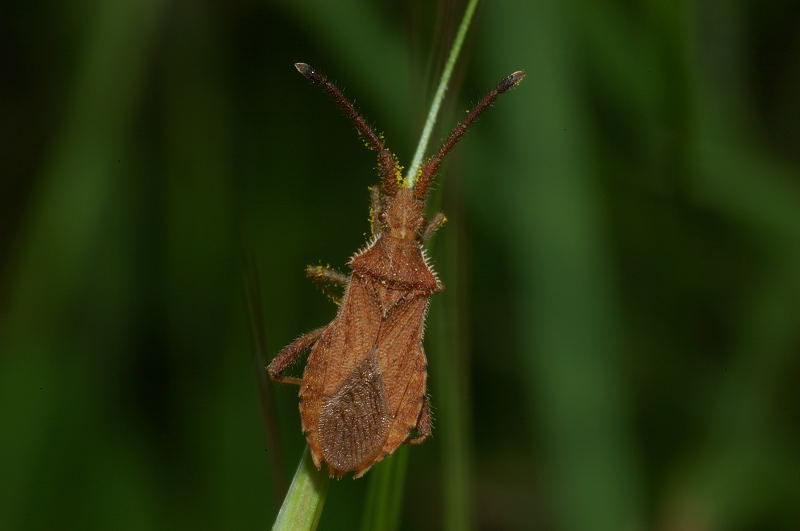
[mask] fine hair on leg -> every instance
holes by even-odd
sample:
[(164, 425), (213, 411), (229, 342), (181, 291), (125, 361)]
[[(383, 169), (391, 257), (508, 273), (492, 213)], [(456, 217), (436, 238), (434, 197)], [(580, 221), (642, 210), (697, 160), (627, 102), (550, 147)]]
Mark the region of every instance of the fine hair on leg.
[(322, 334), (326, 327), (322, 327), (304, 334), (282, 349), (268, 365), (267, 369), (270, 379), (279, 383), (285, 383), (289, 384), (300, 385), (302, 380), (299, 378), (280, 375), (284, 371), (298, 360), (302, 354), (313, 346)]
[(429, 240), (444, 224), (448, 220), (442, 212), (438, 212), (430, 219), (428, 221), (422, 230), (420, 235), (420, 239), (423, 243)]
[(333, 288), (342, 288), (346, 287), (349, 281), (349, 277), (345, 274), (328, 267), (320, 265), (308, 265), (305, 270), (306, 276), (327, 296), (337, 305), (341, 303), (342, 294)]

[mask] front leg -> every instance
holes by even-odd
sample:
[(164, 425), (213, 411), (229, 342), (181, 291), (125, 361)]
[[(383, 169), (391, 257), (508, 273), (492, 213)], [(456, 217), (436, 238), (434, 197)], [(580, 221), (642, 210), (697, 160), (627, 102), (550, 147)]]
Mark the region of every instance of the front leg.
[(420, 235), (420, 239), (423, 243), (427, 241), (437, 231), (446, 223), (447, 219), (442, 212), (438, 212), (429, 220), (423, 229)]
[(281, 376), (281, 373), (294, 363), (295, 363), (302, 353), (311, 348), (316, 342), (326, 327), (322, 327), (307, 333), (296, 339), (277, 354), (270, 363), (267, 368), (270, 379), (276, 382), (300, 385), (302, 381), (300, 378), (285, 376)]

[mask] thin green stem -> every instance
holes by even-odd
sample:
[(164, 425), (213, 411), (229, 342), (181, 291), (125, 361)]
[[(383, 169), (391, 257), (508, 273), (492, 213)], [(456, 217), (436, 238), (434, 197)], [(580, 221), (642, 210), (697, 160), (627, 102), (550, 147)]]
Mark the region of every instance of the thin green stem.
[(301, 460), (274, 524), (273, 531), (280, 530), (303, 531), (316, 529), (319, 521), (326, 497), (329, 481), (328, 476), (323, 472), (316, 469), (312, 461), (308, 447), (306, 447)]
[(426, 150), (450, 79), (473, 15), (477, 7), (478, 0), (470, 0), (467, 6), (455, 38), (448, 58), (444, 68), (435, 94), (415, 153), (406, 175), (406, 183), (407, 187), (413, 187)]

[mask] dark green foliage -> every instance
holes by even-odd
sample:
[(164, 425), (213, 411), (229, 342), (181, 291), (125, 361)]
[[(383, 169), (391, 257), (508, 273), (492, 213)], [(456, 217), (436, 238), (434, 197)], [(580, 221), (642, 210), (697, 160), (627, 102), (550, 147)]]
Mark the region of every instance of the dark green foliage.
[[(449, 222), (435, 238), (433, 259), (447, 289), (433, 305), (427, 334), (435, 437), (408, 452), (402, 503), (400, 529), (565, 529), (798, 529), (800, 438), (800, 186), (800, 99), (798, 11), (793, 2), (569, 2), (487, 2), (478, 9), (432, 145), (503, 75), (524, 68), (528, 79), (486, 114), (449, 157), (438, 187)], [(305, 60), (326, 70), (404, 160), (410, 159), (444, 55), (427, 53), (447, 49), (464, 6), (444, 3), (440, 16), (427, 2), (161, 2), (154, 0), (13, 5), (3, 45), (11, 65), (4, 75), (0, 250), (0, 529), (263, 529), (271, 524), (303, 447), (294, 388), (270, 388), (276, 413), (267, 438), (241, 285), (245, 250), (258, 264), (268, 358), (300, 331), (327, 324), (336, 309), (304, 278), (304, 265), (321, 262), (340, 268), (368, 233), (368, 186), (376, 181), (374, 154), (364, 149), (347, 120), (292, 68)], [(354, 529), (376, 516), (363, 514), (368, 478), (402, 464), (386, 461), (360, 481), (332, 481), (319, 529)], [(269, 457), (280, 445), (282, 470)]]

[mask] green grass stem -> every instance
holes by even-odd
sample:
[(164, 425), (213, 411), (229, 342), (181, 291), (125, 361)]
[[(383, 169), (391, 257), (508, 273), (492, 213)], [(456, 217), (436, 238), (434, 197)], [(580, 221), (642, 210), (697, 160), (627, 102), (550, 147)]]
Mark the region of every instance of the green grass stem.
[(450, 79), (471, 21), (478, 4), (478, 0), (470, 0), (466, 8), (453, 43), (427, 116), (419, 142), (406, 176), (407, 187), (413, 187), (417, 172), (418, 172), (424, 156)]
[(279, 512), (272, 531), (285, 530), (290, 531), (313, 530), (317, 527), (322, 511), (326, 497), (330, 478), (322, 471), (318, 471), (312, 461), (308, 447), (306, 447), (301, 460)]

